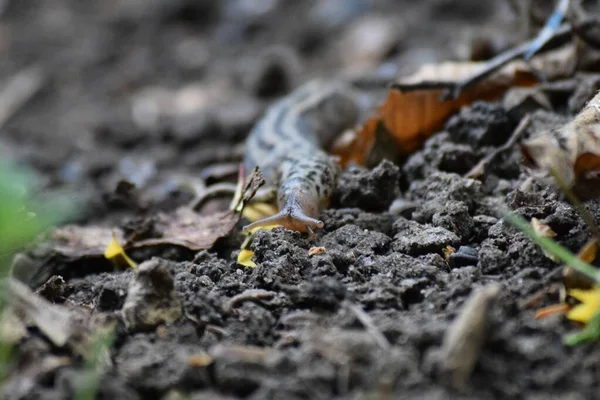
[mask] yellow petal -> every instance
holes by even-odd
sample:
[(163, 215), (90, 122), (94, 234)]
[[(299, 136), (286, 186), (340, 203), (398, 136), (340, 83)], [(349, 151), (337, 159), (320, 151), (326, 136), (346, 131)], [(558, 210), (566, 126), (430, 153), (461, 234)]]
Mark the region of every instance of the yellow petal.
[(587, 323), (600, 308), (600, 287), (595, 287), (589, 290), (571, 289), (567, 292), (570, 296), (580, 301), (581, 303), (570, 310), (566, 315), (568, 319), (579, 322)]
[(252, 203), (246, 205), (242, 212), (242, 215), (251, 222), (253, 222), (275, 215), (278, 211), (277, 207), (271, 204), (262, 202)]
[(568, 290), (568, 295), (584, 303), (592, 303), (596, 304), (600, 306), (600, 287), (596, 287), (591, 289), (586, 290), (578, 289), (572, 289)]
[(241, 250), (237, 258), (237, 263), (244, 266), (252, 268), (254, 268), (257, 266), (252, 260), (254, 253), (253, 251), (245, 249)]
[(113, 232), (111, 241), (106, 248), (104, 254), (105, 258), (109, 260), (117, 265), (124, 267), (129, 267), (135, 269), (137, 266), (136, 262), (129, 258), (122, 247), (118, 241), (115, 233)]
[(587, 305), (582, 303), (574, 307), (566, 314), (567, 318), (573, 321), (584, 323), (587, 323), (595, 313), (596, 309)]
[(249, 234), (251, 235), (260, 230), (270, 230), (278, 227), (282, 225), (273, 225), (259, 226), (254, 228), (250, 230)]

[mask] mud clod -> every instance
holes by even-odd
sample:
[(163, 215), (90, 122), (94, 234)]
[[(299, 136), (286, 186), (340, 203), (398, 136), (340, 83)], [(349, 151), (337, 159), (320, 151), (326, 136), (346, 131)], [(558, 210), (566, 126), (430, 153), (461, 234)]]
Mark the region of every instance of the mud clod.
[(334, 203), (341, 207), (356, 207), (366, 211), (370, 211), (374, 212), (387, 210), (392, 202), (397, 196), (399, 192), (400, 169), (391, 162), (384, 160), (372, 170), (368, 170), (357, 167), (352, 167), (340, 177), (334, 196)]
[(489, 146), (498, 146), (504, 143), (508, 139), (513, 128), (512, 124), (505, 110), (500, 106), (493, 104), (480, 101), (477, 101), (470, 106), (463, 108), (459, 114), (452, 117), (446, 125), (446, 129), (449, 133), (451, 139), (458, 143), (467, 143), (474, 147)]
[(169, 324), (180, 318), (182, 314), (182, 308), (181, 301), (174, 291), (174, 280), (164, 260), (154, 258), (141, 264), (136, 270), (136, 274), (130, 283), (126, 299), (122, 311), (123, 317), (127, 328), (132, 331), (140, 331), (150, 329), (164, 323)]
[(452, 232), (441, 227), (433, 227), (429, 225), (422, 225), (416, 222), (400, 218), (394, 223), (393, 230), (395, 234), (392, 244), (392, 250), (414, 256), (430, 253), (441, 253), (443, 248), (447, 246), (455, 246), (460, 242), (460, 238)]

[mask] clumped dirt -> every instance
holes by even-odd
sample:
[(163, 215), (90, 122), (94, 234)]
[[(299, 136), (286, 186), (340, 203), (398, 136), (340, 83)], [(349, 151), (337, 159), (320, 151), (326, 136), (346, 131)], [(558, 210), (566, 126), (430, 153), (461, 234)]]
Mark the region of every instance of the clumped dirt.
[[(589, 238), (584, 223), (555, 189), (528, 178), (518, 145), (489, 165), (483, 182), (462, 177), (485, 155), (507, 141), (523, 110), (481, 101), (465, 107), (419, 150), (398, 166), (384, 160), (374, 168), (352, 167), (343, 173), (331, 207), (321, 217), (326, 226), (313, 238), (281, 228), (258, 232), (251, 245), (257, 268), (244, 268), (235, 262), (243, 237), (238, 229), (206, 251), (192, 252), (177, 247), (153, 248), (129, 253), (140, 265), (137, 270), (119, 270), (104, 259), (64, 259), (40, 245), (18, 256), (12, 268), (44, 298), (91, 315), (109, 315), (117, 321), (116, 336), (110, 352), (111, 365), (101, 377), (98, 398), (125, 399), (448, 399), (510, 398), (515, 399), (592, 399), (600, 388), (600, 348), (596, 345), (564, 346), (561, 337), (577, 327), (559, 316), (537, 321), (525, 300), (558, 279), (555, 264), (535, 245), (501, 218), (505, 205), (525, 218), (539, 217), (555, 231), (559, 242), (576, 252)], [(391, 0), (251, 1), (169, 0), (133, 1), (34, 0), (8, 2), (0, 17), (0, 75), (6, 80), (24, 66), (40, 65), (46, 74), (42, 90), (2, 129), (0, 152), (39, 171), (45, 188), (70, 188), (82, 206), (75, 222), (89, 226), (118, 226), (126, 232), (151, 235), (155, 214), (189, 204), (205, 187), (236, 176), (245, 136), (269, 103), (310, 78), (355, 74), (358, 65), (382, 78), (412, 71), (424, 62), (467, 58), (476, 38), (487, 44), (492, 54), (525, 39), (506, 1), (403, 1)], [(495, 281), (503, 286), (490, 312), (490, 327), (472, 375), (462, 392), (450, 389), (436, 371), (435, 355), (450, 324), (472, 291)], [(600, 74), (580, 74), (551, 90), (552, 109), (526, 103), (533, 115), (526, 137), (535, 137), (568, 120), (599, 88)], [(84, 361), (74, 356), (68, 364), (11, 387), (6, 399), (63, 399), (73, 397), (84, 374)], [(65, 354), (34, 329), (20, 341), (16, 357), (22, 365), (30, 363), (34, 354)], [(387, 27), (374, 55), (353, 41), (371, 17)], [(215, 198), (202, 207), (205, 216), (227, 205), (229, 200)], [(597, 219), (600, 214), (600, 201), (585, 205)], [(459, 250), (447, 260), (443, 256), (449, 245)], [(326, 251), (309, 256), (312, 247), (323, 247)], [(558, 300), (548, 295), (538, 306)]]

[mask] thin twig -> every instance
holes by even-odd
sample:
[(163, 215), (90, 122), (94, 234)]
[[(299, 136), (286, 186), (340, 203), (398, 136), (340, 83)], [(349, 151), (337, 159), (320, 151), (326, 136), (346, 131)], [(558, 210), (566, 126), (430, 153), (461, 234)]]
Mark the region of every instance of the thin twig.
[(511, 135), (510, 139), (505, 144), (489, 154), (478, 162), (469, 172), (465, 174), (465, 178), (478, 179), (483, 176), (488, 165), (493, 161), (501, 154), (509, 150), (514, 146), (530, 125), (531, 121), (531, 115), (527, 114), (520, 122)]
[(464, 304), (459, 314), (452, 323), (445, 334), (440, 354), (440, 365), (449, 382), (454, 388), (461, 389), (466, 384), (479, 357), (486, 337), (488, 321), (488, 317), (492, 303), (498, 296), (501, 290), (501, 284), (493, 283), (471, 293)]
[(365, 328), (368, 333), (374, 338), (380, 347), (384, 350), (389, 350), (391, 346), (388, 340), (382, 333), (375, 325), (369, 315), (366, 313), (359, 307), (353, 304), (347, 303), (347, 307), (357, 318)]
[[(522, 58), (531, 47), (535, 41), (535, 39), (521, 44), (498, 55), (485, 63), (480, 70), (468, 77), (460, 81), (448, 83), (447, 89), (442, 97), (445, 99), (456, 99), (463, 90), (479, 82), (495, 72), (510, 62), (518, 58)], [(563, 42), (573, 34), (571, 24), (563, 24), (553, 32), (544, 45), (540, 50), (547, 49), (554, 47), (559, 43)], [(581, 26), (582, 30), (586, 26), (590, 25), (591, 21), (585, 21)]]

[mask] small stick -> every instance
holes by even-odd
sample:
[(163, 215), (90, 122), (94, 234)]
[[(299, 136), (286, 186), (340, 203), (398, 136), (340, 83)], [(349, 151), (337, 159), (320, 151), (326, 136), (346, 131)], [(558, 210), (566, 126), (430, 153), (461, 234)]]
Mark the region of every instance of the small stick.
[(530, 125), (531, 121), (531, 115), (527, 114), (520, 122), (513, 132), (510, 138), (505, 144), (486, 156), (465, 175), (466, 178), (479, 179), (485, 174), (485, 168), (501, 154), (507, 151), (514, 146)]
[[(512, 61), (518, 58), (522, 58), (531, 47), (535, 41), (535, 39), (521, 44), (498, 55), (484, 64), (481, 69), (465, 79), (454, 83), (448, 83), (449, 87), (442, 97), (445, 99), (456, 99), (463, 90), (477, 83)], [(572, 27), (568, 24), (564, 24), (557, 28), (547, 40), (543, 48), (547, 48), (552, 47), (555, 43), (563, 41), (572, 35)], [(581, 29), (591, 24), (591, 21), (586, 21), (581, 25)]]
[(472, 293), (466, 301), (459, 315), (452, 323), (445, 335), (440, 354), (440, 365), (443, 371), (449, 379), (452, 386), (457, 389), (463, 388), (468, 380), (481, 352), (487, 332), (487, 320), (491, 304), (497, 297), (501, 289), (500, 284), (494, 283)]
[(360, 307), (349, 303), (347, 303), (347, 307), (357, 318), (365, 328), (368, 333), (374, 338), (379, 346), (384, 350), (388, 350), (392, 347), (387, 339), (375, 325), (369, 315), (363, 311)]
[(247, 301), (260, 302), (260, 300), (265, 300), (272, 299), (277, 294), (274, 292), (261, 289), (248, 289), (241, 293), (232, 297), (229, 301), (226, 302), (223, 308), (225, 313), (230, 314), (234, 308)]

